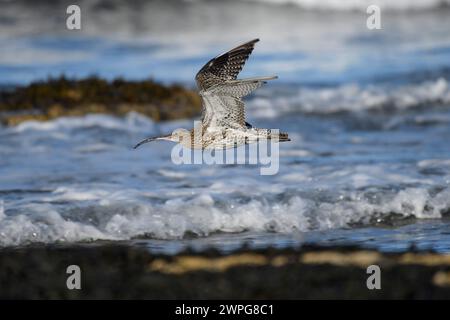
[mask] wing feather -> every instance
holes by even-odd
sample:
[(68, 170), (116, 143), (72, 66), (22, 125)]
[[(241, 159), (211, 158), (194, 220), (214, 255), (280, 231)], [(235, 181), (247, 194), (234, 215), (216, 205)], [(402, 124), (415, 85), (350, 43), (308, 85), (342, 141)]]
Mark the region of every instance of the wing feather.
[(255, 44), (260, 40), (255, 38), (254, 40), (250, 41), (232, 49), (212, 59), (202, 67), (196, 76), (197, 85), (201, 91), (205, 91), (215, 85), (231, 80), (235, 80), (242, 69), (246, 61), (252, 52)]
[(216, 95), (203, 96), (204, 114), (202, 121), (203, 127), (213, 130), (224, 128), (241, 128), (245, 127), (245, 110), (243, 101), (239, 98), (230, 96)]
[(246, 79), (229, 81), (221, 85), (218, 85), (209, 89), (210, 94), (225, 95), (229, 95), (240, 98), (244, 97), (248, 95), (258, 88), (265, 84), (267, 80), (277, 79), (276, 75), (269, 77), (262, 77)]
[(247, 124), (245, 120), (245, 106), (242, 98), (261, 86), (268, 80), (276, 79), (276, 76), (236, 80), (246, 61), (253, 50), (255, 44), (260, 39), (255, 39), (239, 46), (211, 60), (206, 64), (202, 68), (196, 75), (196, 79), (202, 98), (203, 103), (202, 122), (203, 127), (209, 130), (214, 130), (226, 128), (247, 128)]

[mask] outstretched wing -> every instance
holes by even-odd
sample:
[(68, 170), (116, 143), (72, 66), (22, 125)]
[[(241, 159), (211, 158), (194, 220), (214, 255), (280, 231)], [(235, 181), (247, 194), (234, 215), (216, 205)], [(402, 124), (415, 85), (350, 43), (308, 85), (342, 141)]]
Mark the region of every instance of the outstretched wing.
[(202, 67), (195, 77), (200, 91), (206, 91), (211, 88), (211, 87), (229, 80), (235, 80), (242, 69), (246, 61), (252, 52), (255, 44), (260, 40), (258, 39), (254, 39), (235, 48), (212, 59)]
[(245, 119), (245, 106), (242, 98), (261, 86), (267, 82), (265, 81), (277, 78), (273, 76), (274, 77), (264, 77), (248, 79), (227, 81), (213, 87), (208, 91), (202, 93), (203, 105), (203, 117), (202, 121), (204, 127), (213, 129), (220, 128), (245, 128), (247, 125)]
[(277, 77), (261, 77), (248, 79), (236, 80), (237, 76), (242, 69), (246, 61), (253, 50), (255, 44), (260, 39), (255, 39), (239, 46), (211, 60), (200, 70), (196, 76), (197, 83), (203, 100), (203, 104), (202, 123), (204, 128), (210, 129), (214, 130), (218, 128), (245, 128), (247, 125), (245, 121), (245, 106), (242, 98), (261, 86), (268, 80), (274, 79)]

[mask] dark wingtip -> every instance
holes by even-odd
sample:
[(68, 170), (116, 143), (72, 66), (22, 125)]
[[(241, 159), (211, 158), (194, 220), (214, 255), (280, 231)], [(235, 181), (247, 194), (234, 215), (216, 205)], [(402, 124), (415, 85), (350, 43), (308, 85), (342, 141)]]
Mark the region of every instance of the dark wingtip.
[(254, 44), (260, 41), (260, 40), (259, 38), (255, 38), (255, 39), (249, 41), (242, 44), (241, 46), (245, 46), (250, 44)]
[(261, 40), (258, 38), (256, 38), (252, 40), (247, 43), (255, 44)]

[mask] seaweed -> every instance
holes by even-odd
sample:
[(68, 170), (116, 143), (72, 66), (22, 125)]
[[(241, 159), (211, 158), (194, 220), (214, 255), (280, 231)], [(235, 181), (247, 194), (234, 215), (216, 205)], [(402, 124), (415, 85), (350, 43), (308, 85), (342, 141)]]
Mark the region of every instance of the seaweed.
[(201, 99), (194, 91), (177, 84), (165, 86), (151, 79), (139, 81), (130, 81), (119, 78), (109, 81), (93, 76), (83, 79), (75, 80), (62, 76), (58, 78), (50, 78), (45, 81), (38, 81), (22, 87), (0, 91), (0, 121), (6, 125), (14, 125), (27, 120), (35, 120), (44, 121), (63, 116), (78, 116), (90, 113), (101, 113), (121, 116), (131, 111), (139, 112), (151, 118), (155, 121), (161, 121), (188, 118), (198, 115), (201, 110)]

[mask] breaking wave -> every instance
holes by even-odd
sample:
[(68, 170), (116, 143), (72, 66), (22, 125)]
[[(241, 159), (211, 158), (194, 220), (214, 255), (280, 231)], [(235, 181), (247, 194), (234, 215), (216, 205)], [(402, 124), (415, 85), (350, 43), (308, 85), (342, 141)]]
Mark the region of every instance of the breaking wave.
[(276, 116), (280, 114), (296, 112), (315, 114), (330, 114), (342, 112), (381, 111), (402, 111), (421, 107), (425, 106), (429, 107), (435, 105), (447, 106), (450, 105), (450, 87), (448, 82), (445, 78), (441, 78), (431, 81), (427, 81), (417, 84), (411, 84), (400, 86), (391, 86), (375, 85), (363, 86), (355, 84), (348, 84), (337, 87), (325, 88), (314, 88), (300, 87), (284, 95), (273, 94), (273, 89), (268, 89), (249, 102), (249, 106), (253, 112), (259, 116), (265, 117)]
[(188, 236), (204, 237), (219, 232), (234, 233), (247, 231), (287, 233), (364, 225), (380, 222), (390, 223), (407, 218), (439, 218), (450, 211), (450, 190), (446, 189), (436, 193), (419, 188), (408, 188), (394, 193), (370, 192), (351, 192), (337, 198), (326, 199), (326, 191), (318, 198), (297, 194), (286, 196), (275, 202), (264, 196), (246, 200), (237, 198), (224, 199), (207, 192), (190, 198), (165, 200), (160, 203), (138, 200), (143, 195), (133, 191), (124, 192), (118, 191), (111, 192), (65, 188), (53, 192), (46, 201), (58, 203), (65, 201), (77, 201), (78, 205), (70, 209), (58, 209), (58, 205), (44, 204), (15, 208), (19, 213), (9, 215), (0, 211), (0, 246), (12, 246), (33, 243), (74, 242), (102, 239), (113, 240), (124, 240), (140, 237), (156, 239), (178, 239)]

